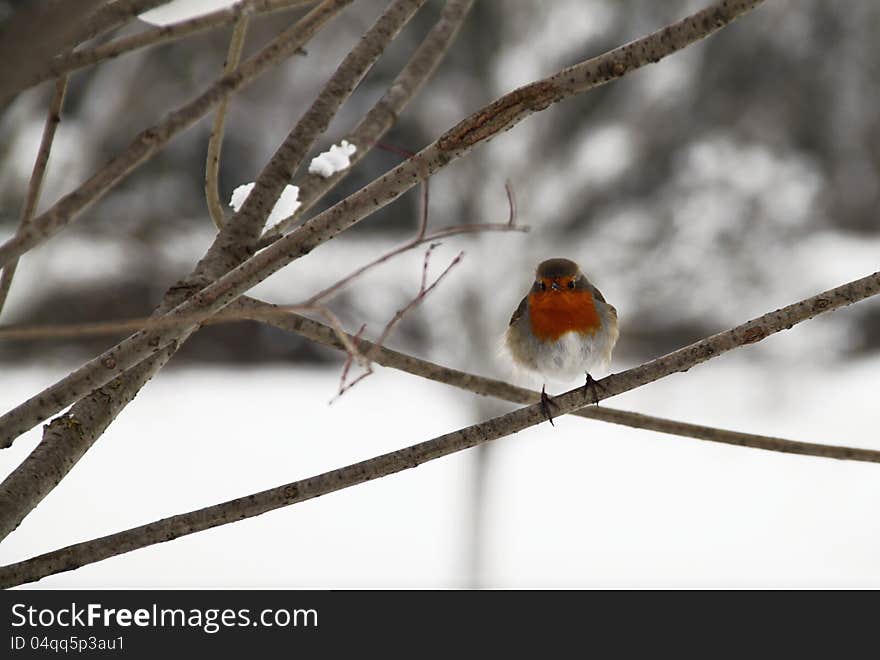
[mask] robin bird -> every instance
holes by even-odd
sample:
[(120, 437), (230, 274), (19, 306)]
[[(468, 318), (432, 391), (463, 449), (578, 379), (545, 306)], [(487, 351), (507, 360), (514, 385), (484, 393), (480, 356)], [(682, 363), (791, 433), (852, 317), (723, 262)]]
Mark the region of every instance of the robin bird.
[(600, 291), (592, 285), (575, 262), (564, 258), (554, 258), (542, 262), (537, 266), (534, 283), (511, 317), (504, 341), (514, 364), (544, 378), (541, 400), (544, 415), (553, 424), (550, 407), (553, 403), (546, 393), (547, 381), (568, 382), (583, 374), (586, 376), (585, 393), (591, 388), (597, 405), (596, 382), (589, 373), (595, 367), (607, 368), (618, 337), (618, 321), (616, 308), (606, 302)]

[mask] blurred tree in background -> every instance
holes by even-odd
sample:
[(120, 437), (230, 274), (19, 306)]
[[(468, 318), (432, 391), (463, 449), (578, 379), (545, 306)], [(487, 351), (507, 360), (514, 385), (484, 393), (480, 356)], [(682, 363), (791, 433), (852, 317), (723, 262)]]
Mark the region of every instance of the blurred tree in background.
[[(880, 24), (880, 5), (861, 0), (848, 3), (846, 13), (824, 2), (775, 1), (747, 20), (748, 28), (725, 31), (707, 42), (529, 120), (513, 135), (504, 135), (432, 180), (431, 223), (500, 219), (505, 213), (503, 180), (512, 179), (519, 202), (519, 221), (533, 226), (532, 238), (504, 237), (502, 252), (490, 247), (497, 237), (479, 237), (467, 249), (482, 275), (465, 268), (435, 302), (407, 318), (395, 340), (410, 349), (468, 359), (486, 356), (536, 261), (559, 252), (577, 259), (620, 307), (623, 330), (618, 354), (635, 361), (653, 356), (744, 318), (751, 292), (764, 293), (797, 280), (806, 292), (828, 282), (828, 265), (865, 241), (878, 241), (878, 147), (876, 27)], [(144, 316), (210, 241), (212, 231), (203, 196), (203, 166), (210, 119), (191, 129), (92, 207), (65, 237), (27, 256), (10, 300), (8, 322), (58, 322)], [(695, 8), (694, 2), (575, 0), (547, 2), (478, 2), (428, 92), (416, 98), (384, 142), (415, 151), (473, 109), (516, 86), (656, 28)], [(228, 42), (228, 28), (138, 52), (73, 75), (43, 197), (46, 204), (74, 187), (168, 109), (188, 99), (218, 75)], [(253, 176), (384, 2), (359, 2), (298, 55), (232, 99), (219, 181), (223, 197)], [(46, 84), (19, 96), (0, 117), (0, 232), (13, 232), (41, 132), (49, 88)], [(238, 362), (329, 359), (310, 344), (248, 322), (200, 332), (181, 352), (180, 358)], [(431, 25), (442, 3), (432, 1), (386, 53), (330, 128), (329, 136), (344, 130), (372, 104)], [(406, 283), (415, 279), (389, 265), (383, 275), (340, 297), (337, 306), (346, 319), (376, 321), (407, 296)], [(397, 241), (412, 232), (418, 217), (414, 191), (326, 250), (345, 264), (365, 237)], [(819, 323), (833, 356), (880, 348), (880, 316), (861, 308), (849, 316), (851, 327)], [(79, 360), (110, 344), (109, 338), (58, 343), (34, 342), (0, 346), (2, 360), (28, 360), (34, 350)], [(400, 161), (393, 152), (375, 150), (322, 205), (329, 206)], [(292, 11), (254, 18), (245, 55), (296, 16)], [(470, 308), (484, 311), (479, 325), (462, 334), (448, 324)], [(88, 250), (88, 269), (77, 268), (69, 250)], [(308, 293), (308, 273), (300, 273), (301, 293)], [(17, 3), (4, 2), (0, 10), (8, 14)]]

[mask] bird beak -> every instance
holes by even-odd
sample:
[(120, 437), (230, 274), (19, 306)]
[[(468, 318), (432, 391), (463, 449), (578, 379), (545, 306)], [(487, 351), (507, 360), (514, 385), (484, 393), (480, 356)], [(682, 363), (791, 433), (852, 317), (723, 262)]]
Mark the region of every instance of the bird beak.
[(551, 287), (553, 290), (560, 291), (561, 289), (559, 283), (554, 281), (551, 285)]

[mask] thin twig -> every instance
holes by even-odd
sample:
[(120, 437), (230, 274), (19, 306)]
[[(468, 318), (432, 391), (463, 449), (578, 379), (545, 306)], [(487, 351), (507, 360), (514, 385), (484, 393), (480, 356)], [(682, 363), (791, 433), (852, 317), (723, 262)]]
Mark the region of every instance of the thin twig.
[[(514, 125), (527, 116), (561, 99), (596, 87), (683, 48), (707, 36), (756, 6), (760, 0), (723, 0), (659, 31), (508, 94), (464, 120), (414, 157), (314, 218), (204, 288), (167, 313), (176, 319), (193, 315), (205, 320), (233, 301), (254, 285), (393, 200), (440, 168), (468, 152), (473, 146)], [(87, 393), (102, 386), (155, 351), (178, 342), (182, 334), (192, 331), (193, 327), (135, 334), (84, 365), (65, 378), (0, 417), (0, 447), (9, 446), (16, 437)], [(874, 283), (866, 280), (863, 284), (869, 287)]]
[[(352, 365), (356, 360), (357, 356), (363, 355), (357, 347), (358, 342), (359, 343), (366, 328), (366, 324), (362, 324), (357, 333), (351, 338), (351, 342), (356, 348), (354, 352), (346, 350), (345, 349), (346, 357), (340, 377), (340, 384), (339, 388), (341, 392), (343, 384), (347, 382), (349, 372)], [(371, 368), (368, 362), (367, 369)]]
[[(415, 296), (403, 307), (397, 310), (393, 316), (386, 324), (370, 352), (365, 355), (359, 361), (366, 370), (351, 382), (346, 383), (346, 376), (347, 370), (344, 369), (336, 397), (340, 397), (347, 391), (373, 373), (372, 366), (375, 351), (384, 345), (393, 329), (400, 320), (413, 309), (424, 301), (426, 297), (430, 294), (456, 265), (460, 263), (464, 253), (460, 252), (431, 284), (427, 284), (427, 278), (430, 255), (437, 244), (432, 244), (425, 253), (419, 290)], [(352, 345), (356, 357), (360, 355), (357, 348)]]
[[(458, 225), (445, 228), (427, 235), (418, 236), (405, 244), (384, 254), (354, 271), (311, 297), (305, 304), (317, 304), (321, 301), (333, 295), (367, 271), (403, 253), (425, 244), (430, 244), (451, 236), (488, 231), (518, 231), (525, 232), (529, 231), (529, 227), (525, 226), (512, 227), (506, 224), (476, 224), (472, 225)], [(0, 338), (4, 338), (4, 329), (0, 326)], [(38, 326), (32, 329), (39, 332)]]
[[(218, 180), (220, 160), (225, 127), (225, 122), (230, 95), (226, 95), (218, 104), (209, 140), (206, 160), (205, 189), (206, 200), (210, 215), (217, 229), (222, 229), (225, 219), (224, 208), (220, 201)], [(249, 15), (243, 14), (234, 25), (224, 69), (224, 75), (229, 75), (239, 64), (249, 21)]]
[[(76, 544), (0, 568), (0, 587), (9, 587), (31, 582), (52, 574), (73, 569), (134, 550), (254, 516), (393, 474), (454, 453), (510, 435), (545, 421), (542, 404), (536, 403), (489, 420), (392, 452), (308, 478), (194, 511), (177, 515), (96, 539)], [(736, 348), (758, 342), (799, 322), (880, 293), (880, 272), (763, 315), (730, 330), (708, 337), (676, 351), (628, 370), (602, 379), (597, 394), (603, 399), (631, 390), (677, 372), (684, 371)], [(594, 397), (579, 387), (554, 398), (556, 413), (568, 414), (591, 403)], [(880, 462), (880, 453), (848, 447), (849, 457), (860, 456), (872, 462)], [(800, 443), (800, 453), (809, 453), (818, 447), (809, 443)]]
[(516, 226), (517, 212), (517, 207), (514, 189), (510, 180), (505, 180), (505, 189), (507, 196), (509, 207), (509, 213), (508, 226), (512, 228)]
[(194, 124), (229, 94), (245, 87), (270, 68), (298, 50), (324, 25), (353, 0), (326, 0), (295, 24), (280, 34), (258, 53), (241, 64), (234, 72), (219, 79), (200, 95), (180, 108), (167, 114), (159, 123), (141, 132), (122, 153), (114, 158), (74, 191), (64, 196), (50, 208), (35, 218), (26, 230), (0, 246), (0, 267), (57, 233), (74, 217), (154, 155), (173, 138)]
[(386, 325), (376, 343), (376, 346), (383, 346), (394, 326), (412, 309), (420, 304), (424, 299), (446, 276), (461, 260), (464, 256), (464, 252), (459, 252), (456, 256), (438, 277), (428, 286), (427, 281), (430, 256), (438, 244), (432, 244), (426, 252), (423, 261), (420, 289), (417, 294), (408, 304), (396, 311), (392, 318)]
[[(18, 231), (22, 231), (33, 219), (40, 197), (51, 148), (58, 125), (67, 87), (68, 77), (63, 76), (56, 81), (54, 96), (51, 99), (43, 132), (29, 183), (26, 197), (21, 216)], [(18, 265), (18, 258), (5, 265), (0, 276), (0, 313), (1, 315)]]

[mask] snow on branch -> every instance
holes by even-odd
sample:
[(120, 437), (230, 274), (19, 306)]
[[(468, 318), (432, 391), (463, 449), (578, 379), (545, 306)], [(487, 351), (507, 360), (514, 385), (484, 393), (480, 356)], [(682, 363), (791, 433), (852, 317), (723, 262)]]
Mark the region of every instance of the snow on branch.
[[(287, 184), (283, 190), (267, 219), (267, 223), (271, 225), (294, 213), (301, 204), (298, 199), (299, 191), (299, 187)], [(237, 214), (255, 186), (254, 182), (250, 183), (241, 185), (235, 188), (231, 196), (229, 204)]]
[(309, 174), (317, 174), (325, 178), (327, 178), (350, 167), (351, 163), (350, 157), (357, 151), (357, 147), (343, 139), (339, 145), (332, 145), (328, 151), (323, 152), (311, 160), (308, 170)]

